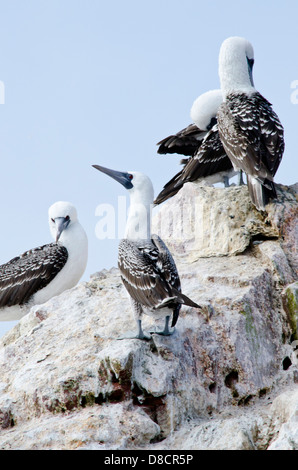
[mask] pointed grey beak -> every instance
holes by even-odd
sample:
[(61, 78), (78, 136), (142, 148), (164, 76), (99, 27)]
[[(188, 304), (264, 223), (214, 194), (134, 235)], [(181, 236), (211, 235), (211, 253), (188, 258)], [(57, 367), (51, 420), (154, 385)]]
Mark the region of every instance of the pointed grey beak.
[(92, 165), (93, 167), (109, 176), (114, 179), (121, 184), (127, 189), (129, 189), (133, 188), (132, 179), (132, 175), (126, 172), (121, 172), (113, 170), (97, 165)]
[(70, 222), (70, 218), (68, 217), (58, 217), (55, 219), (56, 229), (56, 241), (57, 243), (62, 233), (68, 226)]
[(249, 59), (247, 58), (248, 67), (248, 71), (250, 80), (252, 86), (254, 87), (253, 75), (253, 71), (254, 59)]

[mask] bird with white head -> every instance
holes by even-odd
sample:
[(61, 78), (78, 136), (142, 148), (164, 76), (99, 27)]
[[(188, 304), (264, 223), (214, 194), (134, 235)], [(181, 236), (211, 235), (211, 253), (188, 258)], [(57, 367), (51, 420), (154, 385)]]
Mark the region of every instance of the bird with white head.
[(255, 89), (252, 74), (254, 62), (254, 54), (252, 46), (245, 38), (237, 37), (232, 37), (225, 40), (220, 48), (219, 59), (219, 73), (223, 102), (220, 106), (217, 115), (219, 135), (225, 151), (233, 164), (235, 170), (241, 170), (246, 173), (249, 192), (252, 201), (258, 210), (264, 210), (269, 201), (278, 197), (273, 180), (283, 155), (284, 149), (284, 130), (277, 115), (273, 110), (271, 104)]
[(167, 336), (173, 334), (174, 330), (170, 330), (169, 323), (172, 315), (172, 328), (176, 324), (182, 303), (192, 307), (201, 308), (181, 292), (181, 285), (176, 265), (170, 252), (160, 237), (151, 233), (151, 211), (154, 195), (152, 183), (149, 177), (139, 172), (120, 172), (97, 165), (92, 166), (98, 170), (108, 175), (120, 183), (129, 191), (130, 199), (130, 206), (126, 225), (125, 238), (119, 242), (118, 259), (118, 264), (122, 281), (130, 297), (133, 310), (138, 329), (137, 334), (129, 334), (121, 338), (136, 338), (144, 340), (151, 339), (151, 335), (144, 332), (142, 328), (142, 315), (146, 314), (158, 318), (165, 318), (165, 325), (163, 331), (152, 331), (155, 333)]
[(191, 117), (194, 123), (176, 134), (168, 137), (159, 142), (158, 153), (162, 154), (171, 153), (178, 153), (191, 157), (180, 161), (184, 165), (183, 169), (174, 176), (164, 187), (155, 200), (155, 204), (159, 204), (173, 196), (188, 182), (195, 183), (201, 185), (212, 185), (216, 183), (222, 182), (226, 187), (229, 186), (229, 179), (237, 174), (228, 156), (227, 156), (219, 137), (217, 125), (217, 111), (223, 100), (221, 90), (215, 89), (202, 94), (194, 102), (191, 109)]
[(60, 201), (53, 204), (48, 210), (50, 231), (55, 242), (32, 249), (0, 266), (0, 320), (4, 321), (11, 320), (18, 320), (27, 313), (33, 305), (41, 304), (69, 289), (75, 286), (85, 271), (88, 254), (88, 242), (86, 234), (78, 220), (76, 208), (69, 202)]

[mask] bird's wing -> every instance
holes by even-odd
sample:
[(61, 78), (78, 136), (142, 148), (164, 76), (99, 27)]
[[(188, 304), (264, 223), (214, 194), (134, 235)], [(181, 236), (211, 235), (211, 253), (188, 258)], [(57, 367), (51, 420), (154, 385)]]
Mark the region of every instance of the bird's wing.
[(220, 107), (217, 115), (219, 132), (221, 140), (226, 151), (235, 166), (250, 175), (262, 181), (266, 179), (272, 181), (274, 172), (278, 166), (284, 149), (283, 140), (283, 130), (277, 116), (272, 109), (270, 103), (257, 92), (250, 96), (243, 93), (237, 94), (231, 93)]
[(169, 252), (164, 251), (164, 247), (161, 252), (153, 237), (151, 241), (130, 241), (126, 239), (122, 240), (119, 245), (119, 249), (118, 264), (123, 282), (128, 292), (133, 299), (142, 305), (153, 308), (166, 299), (173, 296), (172, 288), (180, 290), (180, 282), (177, 270), (174, 262)]
[(179, 172), (169, 181), (165, 185), (161, 192), (158, 194), (154, 201), (154, 204), (159, 204), (172, 197), (173, 196), (183, 187), (184, 183), (183, 179), (181, 177), (183, 170)]
[(206, 177), (222, 171), (226, 171), (232, 169), (233, 167), (232, 163), (225, 151), (219, 136), (217, 123), (207, 134), (202, 144), (193, 158), (189, 159), (182, 172), (181, 177), (184, 182), (191, 182), (195, 181), (199, 178)]
[(28, 251), (19, 256), (14, 258), (7, 263), (0, 266), (0, 308), (6, 306), (21, 305), (27, 303), (32, 295), (47, 285), (58, 273), (62, 269), (66, 262), (68, 257), (67, 249), (64, 247), (55, 243), (51, 243)]
[(195, 124), (191, 124), (175, 134), (165, 138), (156, 144), (159, 146), (157, 152), (160, 154), (181, 154), (187, 156), (191, 156), (195, 154), (200, 146), (206, 134), (206, 131), (200, 130)]
[(186, 182), (193, 182), (200, 178), (206, 177), (222, 171), (227, 171), (233, 168), (232, 163), (225, 151), (219, 136), (217, 124), (212, 127), (212, 128), (207, 134), (197, 152), (185, 164), (184, 168), (179, 172), (164, 186), (163, 190), (159, 193), (154, 202), (155, 204), (159, 204), (173, 196), (181, 189)]
[(261, 144), (266, 150), (263, 154), (262, 158), (265, 164), (273, 176), (274, 176), (278, 168), (282, 158), (285, 146), (284, 137), (284, 130), (277, 115), (273, 110), (270, 103), (261, 95), (259, 94), (260, 110), (260, 116)]

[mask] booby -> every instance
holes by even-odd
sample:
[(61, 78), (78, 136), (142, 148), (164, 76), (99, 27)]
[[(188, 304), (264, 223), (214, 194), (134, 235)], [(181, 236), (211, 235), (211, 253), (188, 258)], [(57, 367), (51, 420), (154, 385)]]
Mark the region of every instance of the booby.
[(128, 190), (130, 197), (130, 204), (124, 239), (120, 241), (118, 253), (118, 264), (122, 281), (130, 297), (131, 303), (138, 329), (137, 334), (132, 336), (128, 334), (127, 338), (135, 338), (146, 340), (152, 337), (142, 330), (142, 317), (144, 313), (157, 318), (165, 318), (165, 325), (163, 331), (153, 331), (155, 333), (167, 336), (173, 334), (174, 330), (169, 327), (169, 322), (172, 315), (171, 327), (175, 327), (182, 304), (198, 308), (201, 307), (182, 293), (179, 275), (171, 253), (159, 236), (151, 233), (151, 212), (154, 196), (152, 183), (148, 176), (139, 172), (119, 172), (97, 165), (92, 166), (98, 170), (108, 175), (120, 183)]
[(75, 286), (85, 271), (88, 254), (88, 243), (86, 233), (78, 220), (76, 208), (70, 202), (58, 201), (49, 207), (48, 217), (51, 235), (56, 241), (27, 251), (21, 255), (0, 266), (0, 321), (17, 320), (26, 314), (33, 305), (44, 303), (54, 296), (58, 295), (64, 291)]
[(220, 89), (211, 90), (199, 96), (194, 102), (191, 109), (191, 117), (194, 123), (190, 125), (176, 134), (168, 137), (159, 142), (158, 154), (175, 153), (182, 154), (190, 158), (181, 160), (185, 167), (173, 177), (164, 187), (155, 200), (155, 204), (160, 204), (177, 193), (183, 186), (186, 182), (196, 182), (199, 184), (214, 184), (219, 182), (223, 182), (225, 186), (229, 186), (229, 178), (233, 177), (236, 173), (231, 162), (224, 149), (219, 136), (216, 117), (218, 109), (222, 102), (222, 94)]
[(272, 106), (254, 87), (252, 72), (254, 61), (254, 53), (252, 45), (245, 38), (237, 37), (230, 37), (222, 43), (219, 55), (219, 73), (223, 102), (220, 106), (217, 115), (219, 135), (224, 148), (236, 170), (242, 170), (246, 173), (249, 192), (252, 201), (258, 210), (265, 210), (266, 204), (277, 196), (273, 178), (281, 161), (284, 150), (284, 131), (277, 114), (273, 111)]
[(193, 123), (175, 134), (165, 138), (156, 144), (160, 147), (156, 151), (160, 154), (170, 154), (175, 153), (187, 156), (194, 156), (197, 152), (207, 134), (217, 122), (216, 117), (217, 111), (222, 101), (222, 96), (220, 88), (215, 90), (211, 90), (199, 96), (194, 102), (191, 108), (190, 115)]

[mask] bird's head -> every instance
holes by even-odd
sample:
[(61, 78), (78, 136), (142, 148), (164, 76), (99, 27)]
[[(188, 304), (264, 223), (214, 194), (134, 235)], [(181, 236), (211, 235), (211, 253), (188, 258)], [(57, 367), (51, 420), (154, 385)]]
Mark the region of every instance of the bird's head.
[(77, 221), (77, 212), (75, 208), (71, 203), (63, 201), (58, 201), (52, 205), (49, 209), (49, 223), (50, 229), (52, 236), (57, 243), (60, 237), (61, 237), (62, 233)]
[(224, 94), (233, 91), (252, 91), (254, 87), (252, 72), (254, 61), (254, 51), (250, 42), (244, 38), (240, 37), (230, 37), (223, 42), (220, 49), (219, 58), (219, 75), (221, 83), (221, 88)]
[(220, 88), (215, 90), (211, 90), (199, 96), (194, 102), (192, 106), (190, 116), (193, 121), (199, 129), (203, 131), (207, 131), (211, 129), (216, 122), (216, 117), (218, 109), (221, 104), (223, 100)]
[(143, 173), (134, 171), (130, 172), (122, 172), (110, 169), (97, 165), (91, 165), (96, 169), (106, 174), (124, 186), (129, 192), (131, 199), (132, 199), (141, 203), (147, 203), (152, 204), (154, 197), (154, 192), (152, 183), (149, 177)]

